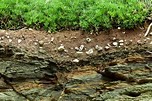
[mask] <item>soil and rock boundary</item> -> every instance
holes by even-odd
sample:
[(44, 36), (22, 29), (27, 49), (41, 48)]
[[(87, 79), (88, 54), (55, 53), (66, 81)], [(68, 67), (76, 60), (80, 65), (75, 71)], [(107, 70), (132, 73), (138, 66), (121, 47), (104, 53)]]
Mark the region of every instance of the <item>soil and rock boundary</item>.
[(120, 28), (98, 33), (98, 35), (90, 33), (86, 33), (82, 31), (66, 31), (58, 32), (53, 34), (47, 33), (43, 31), (36, 31), (32, 29), (8, 30), (0, 30), (0, 77), (1, 75), (0, 84), (0, 100), (3, 101), (73, 101), (140, 101), (148, 101), (152, 100), (152, 37), (150, 33), (147, 37), (144, 37), (144, 34), (147, 30), (143, 28), (138, 28), (131, 30), (124, 30)]

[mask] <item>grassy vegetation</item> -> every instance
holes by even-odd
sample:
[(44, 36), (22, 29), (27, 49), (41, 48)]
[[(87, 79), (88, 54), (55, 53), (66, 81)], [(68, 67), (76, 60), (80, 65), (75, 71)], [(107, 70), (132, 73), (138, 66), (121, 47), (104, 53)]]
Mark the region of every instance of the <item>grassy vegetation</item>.
[(147, 8), (146, 3), (142, 2), (138, 0), (1, 0), (0, 3), (0, 28), (11, 29), (16, 29), (24, 27), (29, 27), (37, 29), (43, 29), (48, 30), (53, 32), (56, 31), (63, 29), (81, 29), (90, 31), (91, 30), (99, 31), (100, 30), (107, 29), (120, 26), (120, 27), (125, 28), (132, 28), (142, 23), (145, 19), (149, 12), (151, 8)]

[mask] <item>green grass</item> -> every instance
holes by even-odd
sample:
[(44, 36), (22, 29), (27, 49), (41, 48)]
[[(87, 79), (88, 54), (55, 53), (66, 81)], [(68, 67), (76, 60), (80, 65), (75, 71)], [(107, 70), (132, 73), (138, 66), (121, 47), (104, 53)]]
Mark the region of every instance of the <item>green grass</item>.
[(143, 23), (150, 11), (151, 7), (147, 6), (145, 2), (141, 2), (138, 0), (0, 0), (0, 28), (3, 29), (18, 29), (24, 27), (30, 27), (35, 29), (39, 29), (48, 30), (52, 32), (57, 31), (63, 29), (81, 29), (89, 31), (91, 30), (98, 31), (106, 29), (115, 28), (119, 26), (119, 27), (126, 28), (133, 28), (138, 25)]

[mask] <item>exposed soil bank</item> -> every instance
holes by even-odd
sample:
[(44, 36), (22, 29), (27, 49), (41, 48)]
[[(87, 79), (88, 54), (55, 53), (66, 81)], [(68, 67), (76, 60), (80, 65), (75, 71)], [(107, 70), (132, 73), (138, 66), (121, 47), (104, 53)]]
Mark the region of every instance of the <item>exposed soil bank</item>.
[[(131, 31), (136, 33), (128, 35), (129, 31), (125, 31), (125, 32), (121, 37), (122, 30), (114, 30), (110, 32), (112, 34), (104, 35), (106, 34), (94, 35), (83, 35), (77, 31), (71, 33), (70, 31), (64, 32), (59, 34), (53, 34), (49, 35), (44, 32), (40, 32), (32, 30), (21, 30), (17, 31), (1, 31), (0, 62), (0, 77), (1, 75), (0, 84), (0, 100), (5, 101), (9, 100), (14, 101), (23, 101), (27, 100), (36, 101), (72, 101), (70, 100), (79, 101), (113, 101), (117, 100), (119, 101), (148, 100), (152, 99), (152, 58), (152, 52), (151, 35), (145, 38), (143, 37), (144, 31)], [(97, 44), (103, 48), (101, 51), (95, 48)], [(87, 55), (87, 51), (93, 48), (93, 53), (91, 52)], [(117, 41), (118, 45), (112, 44)], [(61, 44), (64, 45), (64, 47), (60, 47), (60, 43)], [(84, 45), (83, 49), (79, 46)], [(121, 36), (112, 36), (117, 34)], [(105, 48), (107, 45), (109, 49)], [(79, 48), (78, 51), (75, 47)], [(121, 42), (124, 45), (120, 45)], [(115, 37), (117, 39), (112, 39)], [(76, 38), (72, 38), (76, 36)]]

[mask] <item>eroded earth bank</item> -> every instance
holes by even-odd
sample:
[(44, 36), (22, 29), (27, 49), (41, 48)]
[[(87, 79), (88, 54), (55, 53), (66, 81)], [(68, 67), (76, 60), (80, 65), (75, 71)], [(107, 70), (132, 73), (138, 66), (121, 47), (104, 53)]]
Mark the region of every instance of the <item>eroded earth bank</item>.
[[(76, 31), (74, 32), (65, 32), (60, 34), (45, 34), (41, 32), (28, 30), (23, 29), (18, 31), (7, 31), (3, 30), (0, 34), (0, 74), (0, 101), (148, 101), (152, 100), (152, 49), (151, 36), (144, 38), (143, 35), (143, 31), (139, 30), (139, 31), (134, 30), (135, 34), (131, 34), (128, 37), (126, 33), (132, 33), (129, 31), (124, 32), (123, 30), (118, 31), (118, 30), (110, 32), (112, 34), (105, 35), (106, 34), (93, 35), (83, 34)], [(120, 33), (118, 34), (113, 34), (114, 33)]]

